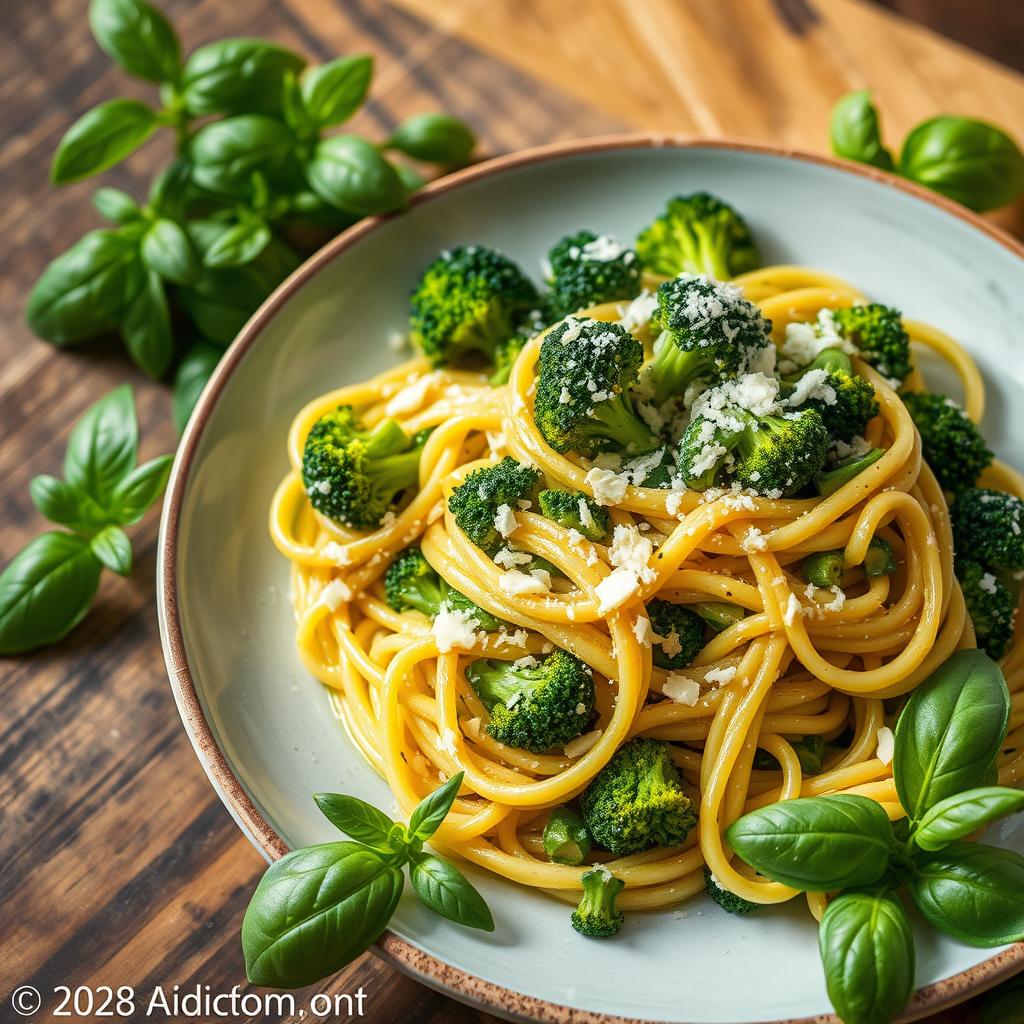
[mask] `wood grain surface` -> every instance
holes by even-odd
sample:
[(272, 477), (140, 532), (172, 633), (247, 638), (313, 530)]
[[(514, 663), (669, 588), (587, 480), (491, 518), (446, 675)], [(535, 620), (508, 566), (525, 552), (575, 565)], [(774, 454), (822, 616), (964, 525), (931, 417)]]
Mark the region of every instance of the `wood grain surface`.
[[(1024, 138), (1024, 77), (890, 14), (849, 0), (232, 0), (170, 0), (164, 4), (188, 46), (229, 35), (265, 35), (320, 59), (363, 50), (378, 56), (373, 96), (356, 127), (378, 135), (407, 113), (446, 108), (477, 126), (485, 155), (554, 140), (628, 129), (659, 129), (740, 136), (824, 150), (828, 112), (836, 97), (851, 87), (874, 87), (894, 140), (915, 120), (943, 109), (991, 118)], [(14, 987), (29, 983), (44, 992), (44, 1008), (33, 1019), (52, 1019), (54, 985), (129, 985), (146, 998), (154, 987), (226, 991), (245, 982), (238, 937), (242, 910), (264, 866), (220, 804), (191, 752), (164, 677), (153, 598), (156, 512), (132, 531), (138, 565), (128, 581), (107, 574), (94, 610), (64, 643), (35, 655), (0, 661), (0, 1021), (17, 1020), (7, 1001)], [(173, 448), (168, 389), (141, 378), (114, 344), (61, 352), (33, 338), (22, 320), (25, 297), (46, 262), (96, 223), (85, 183), (56, 191), (47, 184), (48, 161), (63, 130), (87, 107), (118, 94), (147, 95), (100, 55), (86, 30), (86, 0), (11, 1), (2, 5), (0, 96), (3, 142), (0, 158), (0, 565), (44, 526), (27, 497), (31, 475), (58, 471), (69, 427), (89, 404), (125, 378), (135, 384), (145, 458)], [(365, 1015), (373, 1021), (456, 1022), (488, 1019), (365, 956), (320, 991), (366, 992)], [(140, 195), (166, 153), (155, 143), (106, 176), (106, 182)], [(932, 1024), (977, 1021), (976, 1003), (933, 1019)], [(1020, 232), (1024, 212), (1002, 211), (998, 222)], [(240, 1014), (235, 1020), (289, 1020), (292, 1016)]]

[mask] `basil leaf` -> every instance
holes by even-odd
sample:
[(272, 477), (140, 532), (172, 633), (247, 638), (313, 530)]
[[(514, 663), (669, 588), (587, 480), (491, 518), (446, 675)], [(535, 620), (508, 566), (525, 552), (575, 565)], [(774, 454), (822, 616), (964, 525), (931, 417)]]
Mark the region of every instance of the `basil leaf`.
[(122, 525), (130, 525), (138, 521), (163, 492), (169, 476), (173, 461), (173, 455), (163, 455), (155, 458), (137, 467), (119, 482), (110, 499), (109, 513)]
[(142, 212), (138, 205), (132, 197), (121, 190), (110, 187), (103, 187), (96, 190), (93, 194), (93, 204), (99, 214), (105, 218), (117, 224), (125, 224), (139, 220), (142, 216)]
[(982, 1006), (979, 1024), (1020, 1024), (1020, 1009), (1024, 1002), (1024, 976), (1019, 976), (992, 990), (987, 996)]
[(819, 948), (824, 968), (828, 995), (837, 1014), (846, 1024), (880, 1024), (894, 1019), (905, 1007), (914, 991), (915, 951), (912, 930), (904, 907), (893, 894), (852, 892), (842, 894), (829, 904), (822, 918), (819, 933)]
[(350, 135), (337, 135), (320, 142), (306, 168), (307, 179), (310, 186), (325, 202), (341, 210), (362, 215), (382, 214), (399, 208), (405, 203), (405, 192), (398, 174), (373, 145), (358, 137)]
[(464, 773), (460, 771), (422, 800), (412, 813), (408, 827), (408, 836), (421, 840), (429, 839), (437, 830), (450, 810), (463, 781)]
[(270, 227), (263, 221), (254, 217), (249, 217), (238, 224), (228, 227), (205, 253), (203, 259), (205, 266), (214, 268), (236, 266), (251, 262), (266, 248), (271, 238)]
[(915, 903), (928, 922), (935, 928), (971, 945), (986, 947), (1006, 944), (1024, 939), (1024, 857), (1012, 851), (977, 843), (957, 842), (937, 852), (921, 852), (913, 859), (908, 885)]
[(153, 82), (171, 82), (175, 80), (180, 68), (180, 44), (174, 29), (161, 12), (142, 0), (92, 0), (88, 13), (90, 28), (102, 51), (132, 75)]
[(340, 830), (354, 840), (374, 849), (384, 852), (397, 852), (388, 840), (396, 822), (375, 807), (355, 797), (342, 794), (318, 793), (313, 797), (322, 813)]
[(373, 852), (356, 843), (338, 842), (308, 847), (290, 853), (269, 867), (256, 889), (243, 919), (241, 936), (247, 976), (252, 983), (270, 987), (293, 988), (310, 984), (334, 973), (365, 951), (383, 932), (398, 903), (404, 883), (403, 873)]
[(102, 567), (86, 541), (72, 534), (53, 531), (37, 536), (23, 548), (0, 575), (0, 655), (16, 654), (55, 642), (72, 630), (86, 614), (97, 589)]
[(915, 690), (899, 718), (895, 732), (894, 776), (900, 800), (910, 819), (914, 822), (941, 800), (979, 784), (1000, 749), (1008, 725), (1010, 702), (1007, 687), (999, 668), (982, 650), (963, 650), (955, 653)]
[(83, 114), (67, 131), (60, 142), (51, 166), (51, 180), (56, 184), (66, 184), (104, 171), (122, 160), (147, 140), (159, 123), (156, 112), (144, 103), (134, 99), (120, 98), (102, 103)]
[(161, 216), (181, 222), (185, 222), (186, 209), (190, 201), (198, 197), (201, 193), (192, 180), (193, 169), (190, 161), (183, 157), (179, 157), (152, 180), (148, 196), (148, 202), (153, 211)]
[(414, 168), (407, 164), (402, 162), (393, 162), (392, 165), (395, 169), (407, 193), (411, 193), (417, 191), (425, 184), (427, 179)]
[(256, 169), (271, 174), (278, 171), (292, 154), (295, 143), (294, 137), (284, 124), (272, 118), (255, 114), (231, 117), (210, 123), (199, 129), (190, 142), (190, 155), (193, 162), (192, 177), (196, 184), (211, 191), (231, 193), (248, 188), (251, 175)]
[(187, 59), (181, 77), (180, 89), (187, 111), (193, 115), (262, 113), (271, 114), (279, 112), (283, 77), (287, 71), (298, 73), (305, 65), (304, 59), (292, 52), (264, 40), (248, 38), (232, 38), (199, 47)]
[(803, 891), (823, 891), (873, 885), (881, 879), (888, 867), (894, 844), (892, 828), (887, 816), (878, 803), (865, 797), (842, 794), (831, 796), (803, 798), (776, 803), (744, 815), (727, 829), (726, 836), (733, 849), (745, 861), (769, 878)]
[(847, 159), (871, 165), (890, 172), (895, 168), (892, 156), (882, 143), (878, 115), (868, 90), (862, 90), (845, 94), (833, 107), (830, 123), (831, 145), (834, 153)]
[(129, 576), (132, 565), (132, 551), (130, 541), (124, 532), (117, 526), (108, 526), (103, 529), (92, 538), (89, 543), (93, 553), (103, 565), (120, 575)]
[(64, 472), (68, 482), (91, 496), (101, 507), (106, 508), (111, 496), (119, 482), (136, 466), (138, 434), (131, 387), (125, 384), (116, 388), (89, 408), (78, 421), (70, 435), (64, 463)]
[(442, 917), (465, 926), (491, 932), (495, 927), (492, 915), (483, 897), (451, 863), (437, 856), (425, 854), (416, 859), (410, 869), (410, 877), (414, 888), (423, 904)]
[(1024, 191), (1024, 154), (1007, 134), (991, 124), (965, 117), (941, 116), (924, 121), (913, 129), (904, 141), (899, 168), (901, 174), (978, 212), (998, 208), (1011, 202)]
[(143, 237), (140, 250), (143, 261), (151, 270), (167, 280), (177, 284), (189, 284), (197, 280), (201, 272), (201, 265), (183, 228), (175, 221), (165, 218), (159, 218), (152, 223)]
[(159, 276), (151, 271), (146, 284), (127, 311), (121, 326), (121, 332), (130, 357), (137, 366), (154, 379), (162, 377), (169, 367), (173, 354), (174, 345), (169, 312), (163, 285)]
[(348, 119), (364, 102), (373, 73), (373, 57), (365, 55), (357, 55), (337, 59), (326, 64), (311, 69), (302, 77), (301, 90), (305, 109), (310, 119), (320, 128), (341, 123)]
[(32, 501), (41, 514), (52, 521), (81, 532), (90, 532), (100, 527), (107, 519), (105, 512), (94, 499), (77, 487), (50, 475), (38, 475), (30, 481), (29, 490)]
[(991, 786), (971, 790), (951, 796), (933, 806), (925, 815), (913, 835), (914, 840), (923, 850), (936, 851), (1009, 814), (1024, 811), (1024, 792), (1007, 787)]
[(108, 228), (87, 233), (65, 252), (51, 261), (34, 287), (28, 301), (27, 318), (31, 329), (41, 337), (58, 345), (71, 345), (87, 340), (114, 328), (123, 311), (142, 287), (144, 278), (136, 241)]
[(447, 114), (427, 113), (408, 118), (398, 126), (386, 145), (390, 148), (399, 150), (417, 159), (429, 162), (445, 164), (461, 164), (468, 161), (476, 144), (476, 139), (472, 131), (460, 120)]
[(192, 411), (202, 391), (224, 353), (224, 349), (209, 342), (201, 341), (192, 345), (184, 354), (179, 364), (175, 377), (172, 398), (172, 407), (175, 424), (179, 433), (183, 432)]

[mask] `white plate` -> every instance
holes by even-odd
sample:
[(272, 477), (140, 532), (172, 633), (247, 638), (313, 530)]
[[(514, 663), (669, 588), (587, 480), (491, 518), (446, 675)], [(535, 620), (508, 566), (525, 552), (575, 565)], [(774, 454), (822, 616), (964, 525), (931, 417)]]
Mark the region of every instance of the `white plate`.
[[(361, 759), (332, 715), (325, 690), (303, 671), (294, 648), (287, 565), (267, 536), (267, 512), (273, 490), (286, 470), (285, 439), (289, 423), (304, 402), (332, 387), (361, 380), (397, 360), (385, 339), (405, 326), (408, 294), (422, 268), (443, 247), (475, 241), (499, 247), (536, 274), (538, 259), (560, 235), (584, 227), (630, 239), (675, 193), (707, 188), (734, 204), (750, 221), (767, 263), (804, 263), (844, 276), (868, 294), (958, 336), (978, 359), (990, 391), (984, 434), (1005, 459), (1024, 465), (1016, 439), (1024, 435), (1024, 266), (1021, 247), (959, 209), (876, 173), (825, 159), (746, 146), (642, 136), (571, 144), (494, 161), (440, 182), (402, 216), (359, 224), (308, 261), (252, 318), (207, 389), (178, 454), (162, 522), (158, 594), (165, 651), (178, 705), (203, 766), (242, 828), (268, 855), (337, 836), (310, 799), (315, 790), (345, 790), (387, 809), (392, 803), (387, 787)], [(404, 897), (383, 948), (429, 983), (501, 1011), (563, 1022), (574, 1007), (577, 1021), (608, 1015), (707, 1024), (814, 1017), (828, 1012), (813, 923), (801, 902), (738, 919), (719, 911), (703, 896), (676, 913), (632, 914), (616, 942), (585, 941), (569, 929), (567, 907), (472, 868), (498, 923), (492, 936), (448, 924)], [(1024, 966), (1024, 945), (1001, 951), (972, 949), (919, 929), (918, 985), (914, 1016), (961, 998)], [(1024, 817), (1005, 825), (997, 840), (1024, 852)]]

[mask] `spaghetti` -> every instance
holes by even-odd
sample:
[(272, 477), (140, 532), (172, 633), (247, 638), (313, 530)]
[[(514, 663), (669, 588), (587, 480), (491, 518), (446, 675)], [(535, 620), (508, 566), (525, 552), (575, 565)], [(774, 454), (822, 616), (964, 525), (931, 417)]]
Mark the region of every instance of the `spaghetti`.
[[(947, 499), (921, 454), (921, 440), (901, 399), (880, 374), (858, 359), (854, 369), (873, 385), (880, 412), (867, 427), (867, 439), (885, 452), (871, 467), (827, 497), (782, 499), (629, 485), (609, 508), (613, 524), (639, 528), (654, 546), (647, 572), (635, 595), (604, 613), (596, 590), (613, 570), (608, 546), (583, 540), (533, 510), (517, 510), (511, 538), (518, 549), (551, 562), (572, 584), (555, 592), (510, 594), (499, 585), (503, 570), (456, 527), (446, 499), (469, 472), (507, 455), (538, 468), (549, 486), (594, 495), (584, 460), (549, 448), (531, 415), (540, 336), (523, 347), (506, 386), (492, 387), (482, 373), (432, 367), (418, 357), (366, 382), (331, 391), (303, 408), (287, 439), (291, 468), (274, 496), (269, 525), (276, 546), (291, 562), (298, 651), (307, 669), (330, 689), (333, 705), (356, 747), (389, 784), (403, 814), (454, 772), (465, 771), (463, 790), (434, 840), (439, 849), (572, 903), (579, 897), (581, 868), (549, 862), (540, 839), (549, 811), (577, 797), (626, 740), (642, 736), (666, 740), (700, 815), (684, 846), (602, 860), (627, 886), (618, 901), (624, 910), (674, 906), (703, 888), (705, 864), (722, 887), (756, 904), (778, 903), (797, 894), (735, 862), (722, 837), (727, 826), (748, 810), (799, 796), (852, 792), (876, 799), (893, 820), (902, 816), (890, 765), (877, 748), (888, 699), (907, 693), (956, 650), (976, 643), (954, 568)], [(319, 417), (343, 404), (355, 406), (367, 428), (393, 416), (409, 434), (431, 428), (420, 459), (418, 490), (371, 532), (355, 532), (313, 510), (300, 472), (306, 436)], [(511, 661), (568, 648), (594, 670), (597, 718), (585, 740), (539, 754), (502, 745), (480, 728), (488, 713), (465, 677), (465, 665), (480, 657)], [(396, 554), (413, 542), (446, 583), (510, 626), (446, 650), (421, 612), (394, 612), (384, 600), (383, 575)], [(728, 601), (747, 613), (708, 642), (686, 673), (701, 689), (692, 705), (663, 698), (668, 672), (653, 665), (645, 604), (656, 597), (677, 602)], [(733, 281), (773, 324), (773, 340), (781, 344), (788, 324), (862, 300), (855, 288), (823, 271), (777, 265), (743, 274)], [(1013, 784), (1024, 778), (1024, 646), (1017, 637), (1002, 662), (1012, 696), (1011, 730), (998, 766), (1001, 783)], [(984, 411), (984, 387), (972, 360), (954, 340), (928, 325), (904, 321), (911, 340), (944, 358), (960, 376), (967, 416), (978, 422)], [(808, 585), (796, 572), (806, 554), (840, 548), (846, 552), (842, 596)], [(896, 574), (867, 578), (856, 570), (875, 535), (886, 540), (899, 558)], [(820, 774), (806, 776), (794, 746), (797, 737), (822, 737), (835, 745)], [(1024, 497), (1021, 475), (997, 462), (981, 482)], [(607, 302), (578, 315), (610, 322), (622, 321), (623, 306)], [(758, 749), (773, 756), (778, 769), (755, 767)], [(649, 349), (653, 338), (645, 322), (632, 331)], [(824, 901), (811, 894), (811, 910), (820, 915)], [(645, 273), (644, 285), (654, 288), (662, 279)], [(908, 384), (925, 387), (916, 369)]]

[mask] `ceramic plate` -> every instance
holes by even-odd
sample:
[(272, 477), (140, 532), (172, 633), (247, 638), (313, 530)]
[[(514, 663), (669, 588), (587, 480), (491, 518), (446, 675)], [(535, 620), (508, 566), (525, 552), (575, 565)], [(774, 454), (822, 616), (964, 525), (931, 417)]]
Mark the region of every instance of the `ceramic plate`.
[[(404, 328), (408, 295), (423, 266), (443, 247), (475, 241), (498, 247), (538, 274), (538, 259), (560, 235), (584, 227), (630, 239), (675, 193), (707, 188), (734, 204), (752, 224), (767, 263), (805, 263), (848, 278), (868, 294), (958, 336), (979, 361), (990, 390), (984, 433), (1002, 457), (1024, 467), (1024, 454), (1013, 440), (1024, 436), (1024, 249), (962, 209), (870, 170), (812, 156), (739, 144), (643, 136), (588, 141), (538, 150), (482, 164), (427, 189), (404, 216), (362, 222), (319, 252), (278, 289), (238, 337), (202, 398), (178, 454), (163, 517), (158, 588), (166, 659), (180, 712), (203, 767), (242, 829), (268, 857), (336, 835), (310, 799), (314, 791), (339, 789), (389, 808), (389, 790), (355, 752), (331, 710), (326, 691), (303, 670), (294, 649), (287, 566), (267, 536), (267, 512), (273, 490), (287, 468), (285, 437), (290, 420), (304, 403), (331, 387), (362, 380), (397, 360), (385, 339)], [(498, 928), (491, 936), (450, 924), (424, 910), (407, 892), (379, 948), (426, 982), (507, 1015), (563, 1022), (635, 1018), (703, 1024), (829, 1019), (814, 926), (801, 901), (742, 919), (720, 912), (702, 896), (675, 913), (633, 914), (616, 942), (587, 942), (571, 932), (565, 906), (471, 868), (494, 913)], [(1024, 967), (1024, 945), (994, 951), (969, 948), (919, 930), (918, 994), (908, 1020), (962, 998)], [(994, 839), (1024, 852), (1024, 815)]]

